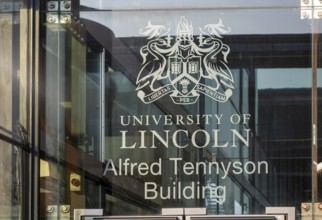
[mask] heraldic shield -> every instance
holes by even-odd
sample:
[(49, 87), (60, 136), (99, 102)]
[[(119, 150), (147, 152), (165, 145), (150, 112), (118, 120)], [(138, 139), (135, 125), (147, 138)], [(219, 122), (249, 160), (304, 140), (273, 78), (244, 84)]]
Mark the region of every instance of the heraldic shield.
[(168, 74), (172, 85), (178, 92), (172, 97), (176, 99), (181, 98), (189, 98), (184, 100), (191, 102), (195, 102), (199, 95), (194, 92), (195, 87), (197, 86), (200, 80), (201, 76), (201, 57), (197, 56), (190, 56), (185, 59), (175, 56), (177, 57), (169, 57), (168, 62)]

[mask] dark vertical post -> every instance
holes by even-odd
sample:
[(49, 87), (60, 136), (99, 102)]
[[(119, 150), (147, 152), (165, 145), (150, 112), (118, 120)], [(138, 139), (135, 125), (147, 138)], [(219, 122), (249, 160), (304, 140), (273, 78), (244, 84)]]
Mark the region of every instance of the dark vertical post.
[(318, 100), (317, 95), (318, 97), (317, 90), (317, 77), (318, 55), (318, 40), (319, 36), (318, 31), (318, 20), (313, 18), (312, 23), (312, 203), (314, 203), (318, 201), (318, 190), (317, 169), (318, 157), (317, 134), (318, 134), (317, 129), (318, 125), (317, 110), (317, 102)]

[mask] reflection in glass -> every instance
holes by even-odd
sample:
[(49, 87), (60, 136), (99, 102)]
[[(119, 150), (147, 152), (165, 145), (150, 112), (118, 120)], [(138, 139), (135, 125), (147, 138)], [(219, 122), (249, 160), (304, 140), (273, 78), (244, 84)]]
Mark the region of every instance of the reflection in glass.
[[(52, 218), (54, 213), (47, 210), (62, 205), (70, 205), (70, 210), (84, 208), (101, 207), (100, 186), (98, 177), (101, 173), (101, 139), (103, 125), (102, 114), (103, 97), (102, 95), (103, 51), (91, 36), (81, 35), (88, 41), (86, 46), (79, 38), (74, 38), (73, 33), (67, 31), (59, 23), (46, 26), (42, 40), (43, 44), (42, 51), (43, 73), (40, 77), (43, 82), (40, 86), (41, 95), (40, 100), (40, 143), (41, 170), (40, 183), (40, 214), (41, 218)], [(62, 213), (58, 213), (59, 217), (64, 217)]]
[(28, 208), (24, 201), (26, 201), (28, 194), (28, 175), (27, 177), (28, 169), (28, 153), (25, 152), (17, 147), (3, 141), (0, 141), (0, 149), (2, 153), (0, 155), (0, 189), (1, 194), (0, 199), (0, 218), (7, 219), (21, 219), (27, 215), (26, 208)]
[[(236, 32), (222, 36), (223, 42), (229, 46), (230, 52), (227, 61), (234, 84), (233, 95), (224, 103), (201, 94), (195, 104), (186, 105), (175, 103), (170, 95), (163, 96), (151, 103), (143, 103), (137, 93), (137, 75), (143, 67), (142, 50), (151, 40), (138, 34), (139, 27), (143, 22), (129, 25), (128, 20), (146, 20), (150, 15), (159, 22), (167, 20), (166, 24), (172, 27), (177, 25), (178, 16), (176, 11), (130, 12), (116, 11), (82, 12), (86, 35), (86, 42), (82, 43), (69, 31), (57, 24), (43, 26), (43, 73), (42, 99), (41, 158), (48, 162), (49, 174), (41, 176), (42, 198), (42, 213), (44, 217), (47, 205), (69, 203), (73, 208), (103, 208), (107, 215), (124, 214), (128, 215), (159, 214), (164, 207), (206, 207), (209, 214), (262, 214), (267, 206), (293, 206), (299, 210), (301, 202), (310, 200), (311, 186), (311, 157), (310, 153), (311, 131), (310, 36), (305, 32), (307, 25), (303, 23), (295, 26), (278, 23), (278, 28), (273, 30), (265, 28), (269, 19), (259, 20), (256, 26), (251, 26), (250, 15), (262, 13), (275, 20), (285, 13), (293, 15), (294, 9), (268, 10), (253, 10), (220, 12), (214, 11), (182, 12), (198, 24), (211, 18), (217, 21), (220, 14), (230, 22), (233, 31), (236, 27)], [(167, 69), (175, 75), (180, 75), (186, 67), (191, 73), (206, 68), (193, 63), (181, 66), (185, 59), (172, 59)], [(80, 188), (70, 188), (69, 182), (74, 175), (79, 175), (82, 183)], [(182, 95), (190, 91), (187, 81), (177, 81), (177, 85)], [(206, 86), (215, 86), (211, 80), (197, 78)], [(227, 84), (220, 82), (217, 87), (222, 91), (227, 91)], [(171, 79), (165, 78), (159, 81), (161, 87), (168, 84)], [(157, 57), (152, 57), (149, 64), (161, 64)], [(168, 32), (168, 39), (176, 39), (176, 32)], [(102, 47), (106, 52), (106, 60), (101, 60)], [(198, 45), (198, 35), (193, 33), (194, 44)], [(249, 24), (250, 31), (240, 24)], [(217, 57), (212, 57), (212, 62), (218, 62)], [(105, 61), (105, 72), (101, 67)], [(102, 118), (102, 109), (106, 110)]]

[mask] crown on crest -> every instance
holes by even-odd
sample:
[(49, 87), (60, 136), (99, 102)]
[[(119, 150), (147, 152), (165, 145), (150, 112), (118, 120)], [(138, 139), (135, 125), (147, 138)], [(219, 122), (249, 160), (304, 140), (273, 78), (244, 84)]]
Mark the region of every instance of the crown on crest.
[(193, 33), (193, 28), (191, 23), (189, 26), (189, 24), (185, 17), (182, 16), (180, 19), (180, 20), (177, 27), (177, 36), (180, 37), (191, 37), (191, 36)]

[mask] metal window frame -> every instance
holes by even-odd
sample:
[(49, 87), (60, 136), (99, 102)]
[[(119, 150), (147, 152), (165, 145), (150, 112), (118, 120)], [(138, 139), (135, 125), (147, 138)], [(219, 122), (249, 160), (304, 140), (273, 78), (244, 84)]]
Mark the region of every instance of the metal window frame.
[(137, 220), (198, 220), (295, 220), (295, 207), (266, 207), (266, 214), (258, 215), (206, 215), (206, 208), (163, 208), (161, 211), (161, 215), (137, 216), (102, 216), (103, 212), (103, 209), (80, 209), (74, 210), (74, 220)]

